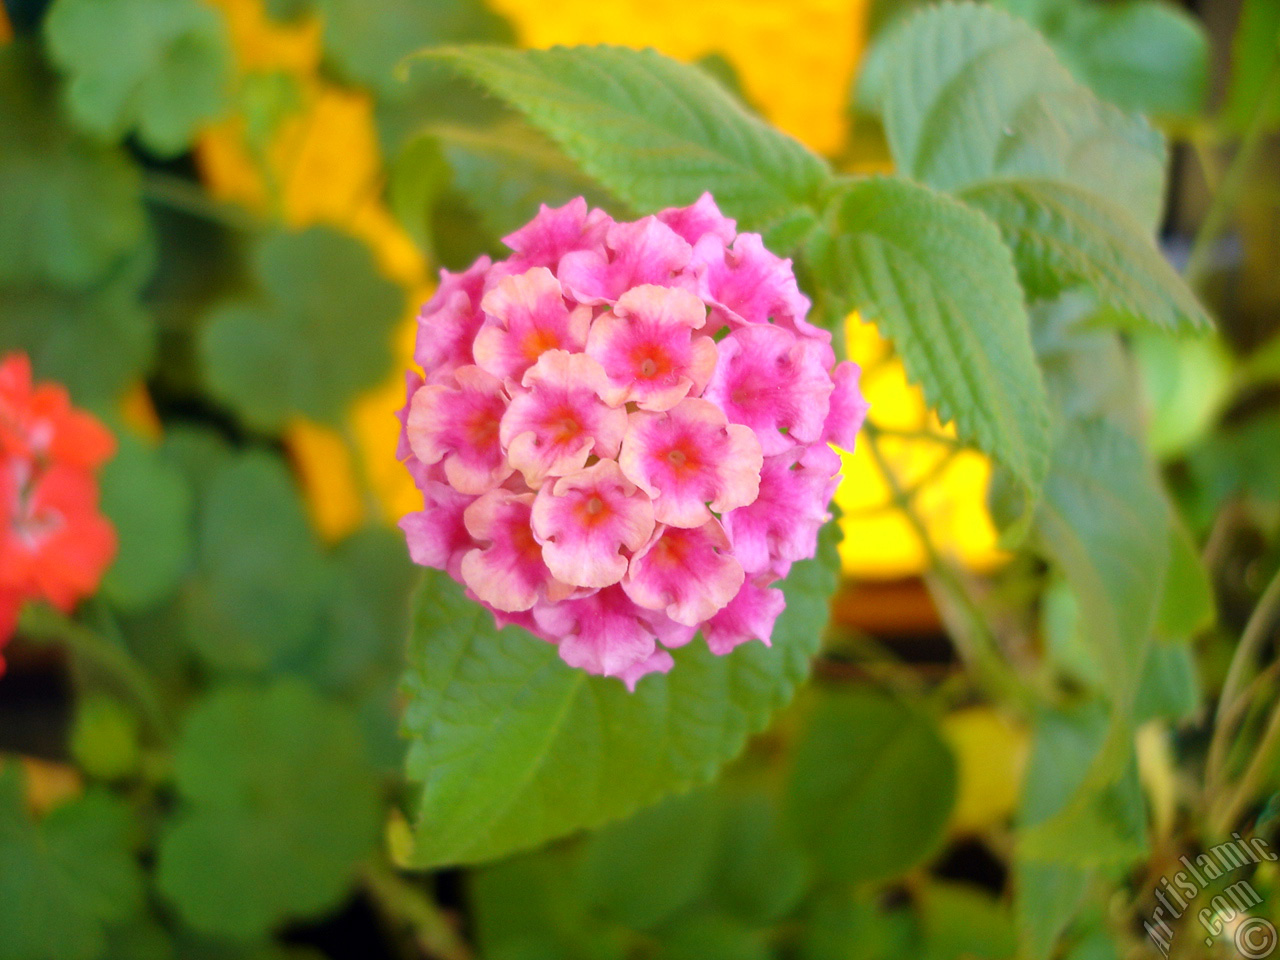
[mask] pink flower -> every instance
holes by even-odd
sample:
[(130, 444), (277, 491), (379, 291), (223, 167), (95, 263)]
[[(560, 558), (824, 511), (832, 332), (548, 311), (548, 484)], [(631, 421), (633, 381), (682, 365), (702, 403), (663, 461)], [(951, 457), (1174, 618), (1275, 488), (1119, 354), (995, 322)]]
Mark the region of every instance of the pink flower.
[(803, 462), (802, 451), (797, 449), (765, 459), (761, 472), (758, 497), (751, 503), (723, 514), (723, 523), (734, 544), (734, 553), (748, 573), (756, 574), (770, 570), (771, 564), (779, 560), (789, 564), (815, 555), (818, 530), (831, 517), (826, 508), (834, 492), (838, 479), (834, 474), (840, 467), (839, 458), (828, 447), (818, 447), (808, 463)]
[(603, 366), (613, 390), (611, 398), (614, 402), (636, 402), (643, 410), (662, 411), (673, 407), (689, 393), (701, 393), (716, 366), (718, 354), (715, 342), (709, 337), (692, 335), (707, 322), (705, 303), (687, 291), (653, 285), (633, 287), (619, 298), (611, 313), (601, 315), (592, 326), (585, 351)]
[(693, 528), (659, 527), (648, 542), (632, 559), (628, 578), (622, 583), (627, 595), (640, 606), (663, 611), (675, 622), (687, 626), (695, 626), (715, 615), (737, 594), (744, 580), (744, 569), (731, 553), (729, 539), (720, 523), (713, 518), (701, 526)]
[(806, 322), (809, 301), (799, 291), (789, 262), (770, 253), (756, 234), (740, 234), (707, 193), (694, 204), (622, 224), (578, 199), (556, 209), (543, 207), (534, 221), (507, 237), (513, 256), (493, 264), (483, 258), (462, 274), (442, 274), (441, 287), (421, 315), (416, 359), (424, 371), (409, 371), (398, 455), (423, 495), (423, 508), (400, 522), (415, 562), (445, 570), (502, 625), (512, 624), (556, 646), (563, 662), (591, 673), (616, 677), (633, 689), (643, 676), (673, 669), (672, 650), (701, 641), (719, 656), (752, 639), (768, 645), (786, 597), (776, 584), (795, 563), (813, 555), (841, 462), (829, 443), (850, 447), (866, 413), (855, 364), (836, 364), (830, 335)]
[(590, 356), (553, 350), (542, 356), (523, 378), (524, 392), (518, 394), (502, 417), (499, 435), (512, 466), (520, 471), (531, 488), (537, 489), (548, 476), (563, 476), (583, 468), (589, 456), (615, 458), (626, 426), (626, 411), (606, 405), (603, 398), (608, 388), (604, 370)]
[(555, 580), (543, 561), (542, 549), (535, 539), (531, 527), (531, 511), (534, 495), (530, 493), (519, 494), (500, 488), (489, 492), (467, 507), (463, 518), (468, 533), (483, 545), (466, 553), (461, 559), (461, 580), (483, 601), (500, 611), (507, 612), (530, 610), (541, 596), (551, 600), (560, 600), (572, 594), (573, 589)]
[(752, 427), (766, 456), (781, 454), (798, 443), (809, 444), (821, 440), (834, 386), (829, 370), (831, 347), (772, 325), (759, 324), (740, 327), (719, 343), (719, 362), (703, 396), (721, 408), (732, 422)]
[(683, 527), (700, 526), (712, 518), (712, 512), (721, 513), (752, 502), (757, 496), (762, 458), (760, 445), (751, 428), (729, 423), (721, 409), (706, 400), (687, 399), (663, 414), (640, 412), (632, 413), (618, 462), (624, 474), (654, 500), (655, 519), (664, 524)]
[(452, 486), (461, 493), (478, 494), (498, 486), (514, 469), (506, 460), (499, 442), (499, 424), (507, 407), (507, 397), (499, 380), (474, 365), (456, 369), (449, 383), (428, 384), (419, 388), (411, 401), (406, 430), (413, 455), (425, 465), (443, 462), (445, 475)]
[[(673, 285), (681, 281), (681, 272), (690, 263), (692, 246), (656, 217), (647, 217), (633, 223), (616, 223), (609, 228), (605, 252), (579, 251), (566, 255), (560, 263), (559, 278), (575, 299), (582, 303), (597, 304), (616, 301), (623, 293), (635, 286), (646, 284)], [(693, 279), (691, 275), (686, 282), (692, 285)]]
[(446, 483), (427, 481), (422, 484), (424, 510), (406, 515), (400, 521), (398, 526), (405, 532), (412, 561), (418, 564), (446, 571), (460, 580), (462, 556), (476, 544), (464, 523), (464, 512), (476, 498), (459, 492)]
[(601, 588), (619, 582), (629, 568), (627, 556), (646, 543), (655, 527), (652, 501), (624, 477), (615, 461), (605, 459), (579, 472), (544, 485), (538, 494), (532, 511), (532, 527), (535, 538), (543, 545), (543, 556), (548, 567), (558, 579), (578, 587)]
[(731, 245), (737, 232), (735, 221), (723, 216), (710, 193), (705, 191), (694, 204), (688, 207), (667, 209), (656, 214), (657, 219), (671, 228), (674, 232), (691, 245), (696, 245), (704, 236), (711, 235), (723, 246)]
[(739, 645), (756, 638), (769, 647), (774, 624), (785, 607), (785, 598), (781, 590), (762, 586), (751, 580), (747, 580), (733, 599), (706, 622), (703, 628), (708, 646), (717, 656), (726, 654)]
[(543, 267), (555, 269), (566, 254), (577, 251), (597, 251), (602, 253), (606, 234), (613, 221), (602, 209), (589, 210), (584, 198), (578, 197), (559, 208), (549, 208), (544, 204), (531, 222), (503, 239), (504, 243), (517, 254), (504, 266), (517, 268)]
[(483, 297), (482, 308), (488, 319), (476, 335), (473, 349), (476, 364), (499, 379), (518, 380), (547, 350), (581, 351), (585, 345), (592, 312), (588, 306), (580, 306), (570, 311), (566, 306), (559, 281), (544, 267), (536, 267), (525, 273), (504, 278)]
[(544, 633), (559, 638), (560, 656), (571, 666), (580, 667), (591, 673), (613, 676), (626, 676), (652, 657), (656, 649), (655, 636), (643, 618), (642, 613), (619, 586), (610, 586), (579, 599), (572, 599), (555, 605), (542, 605), (534, 609), (535, 622)]
[(423, 370), (428, 381), (446, 376), (458, 367), (473, 363), (472, 347), (475, 336), (484, 321), (480, 303), (487, 274), (491, 267), (489, 257), (482, 257), (464, 273), (454, 274), (442, 269), (440, 284), (431, 300), (423, 307), (419, 315), (414, 360)]

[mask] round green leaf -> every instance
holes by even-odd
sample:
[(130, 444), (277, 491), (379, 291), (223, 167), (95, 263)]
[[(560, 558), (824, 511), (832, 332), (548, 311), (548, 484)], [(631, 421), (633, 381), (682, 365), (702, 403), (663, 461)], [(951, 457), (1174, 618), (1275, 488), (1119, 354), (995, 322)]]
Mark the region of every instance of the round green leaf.
[(380, 806), (379, 781), (367, 758), (354, 718), (347, 709), (324, 700), (297, 681), (283, 681), (265, 689), (223, 687), (191, 709), (175, 753), (175, 777), (182, 804), (164, 831), (159, 848), (158, 885), (187, 923), (203, 933), (245, 938), (259, 935), (288, 920), (315, 916), (337, 904), (348, 888), (358, 862), (372, 850), (377, 837)]
[(102, 510), (115, 526), (119, 543), (116, 559), (103, 580), (102, 590), (109, 599), (128, 612), (142, 609), (170, 595), (187, 569), (192, 547), (192, 508), (190, 492), (179, 468), (165, 458), (163, 454), (126, 435), (121, 435), (117, 455), (103, 470), (101, 477)]
[(0, 211), (0, 283), (83, 287), (100, 279), (115, 262), (141, 242), (145, 227), (136, 168), (122, 151), (82, 138), (61, 120), (53, 94), (53, 82), (30, 45), (15, 42), (0, 48)]
[(795, 750), (789, 788), (789, 808), (797, 834), (829, 874), (842, 880), (860, 882), (885, 879), (908, 869), (930, 854), (939, 843), (956, 797), (956, 761), (931, 720), (896, 701), (874, 692), (856, 692), (827, 695), (817, 706)]
[(377, 383), (391, 367), (390, 335), (405, 303), (401, 289), (379, 274), (368, 247), (353, 238), (326, 228), (312, 228), (301, 233), (275, 234), (259, 244), (253, 257), (260, 290), (256, 298), (223, 303), (214, 309), (203, 332), (201, 352), (212, 391), (235, 408), (248, 424), (267, 430), (279, 429), (293, 413), (336, 423), (356, 393)]
[(119, 139), (136, 128), (143, 143), (158, 154), (172, 156), (187, 149), (200, 125), (217, 115), (226, 101), (231, 71), (231, 51), (226, 22), (217, 10), (198, 0), (55, 0), (44, 23), (50, 56), (70, 76), (65, 91), (70, 111), (77, 123), (90, 134)]
[(113, 698), (100, 695), (87, 695), (77, 705), (76, 716), (70, 739), (70, 747), (75, 760), (88, 774), (102, 779), (111, 780), (127, 776), (136, 770), (140, 758), (138, 717)]

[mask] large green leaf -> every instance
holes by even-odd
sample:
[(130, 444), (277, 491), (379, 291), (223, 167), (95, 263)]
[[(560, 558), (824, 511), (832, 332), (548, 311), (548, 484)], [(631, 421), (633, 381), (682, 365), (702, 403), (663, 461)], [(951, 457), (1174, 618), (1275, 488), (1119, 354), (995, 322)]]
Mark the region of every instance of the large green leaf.
[(188, 148), (200, 125), (216, 116), (226, 103), (230, 82), (232, 55), (226, 22), (219, 12), (198, 0), (55, 0), (44, 24), (51, 57), (69, 77), (65, 92), (72, 116), (82, 129), (97, 136), (120, 139), (135, 129), (146, 146), (160, 155), (176, 155)]
[(1073, 287), (1087, 287), (1101, 302), (1131, 317), (1170, 331), (1207, 330), (1212, 323), (1189, 288), (1130, 214), (1104, 197), (1065, 181), (1049, 179), (1016, 178), (990, 180), (962, 189), (961, 198), (986, 213), (999, 226), (1006, 242), (1012, 248), (1020, 277), (1029, 296), (1048, 300)]
[(711, 191), (726, 214), (738, 218), (744, 228), (762, 230), (794, 217), (797, 207), (816, 208), (828, 178), (827, 165), (797, 142), (747, 112), (738, 101), (699, 67), (677, 63), (655, 51), (603, 46), (524, 51), (479, 46), (440, 50), (434, 53), (518, 109), (609, 191), (638, 211), (692, 203), (704, 191)]
[(383, 96), (404, 97), (411, 89), (402, 76), (397, 75), (396, 67), (405, 57), (424, 47), (471, 42), (510, 42), (513, 38), (511, 27), (480, 0), (379, 0), (376, 12), (372, 12), (366, 0), (315, 0), (324, 18), (326, 52), (345, 78), (358, 84), (371, 87)]
[(116, 558), (102, 581), (102, 592), (119, 607), (131, 611), (140, 610), (166, 597), (175, 589), (190, 562), (192, 551), (192, 496), (179, 468), (158, 451), (127, 435), (122, 435), (116, 457), (102, 470), (102, 509), (116, 528), (119, 543)]
[(206, 662), (217, 668), (240, 671), (260, 671), (282, 667), (317, 637), (325, 611), (329, 570), (291, 480), (279, 459), (254, 451), (229, 460), (214, 470), (203, 495), (198, 523), (197, 575), (189, 584), (183, 598), (187, 638)]
[(52, 81), (32, 47), (16, 42), (0, 48), (0, 211), (0, 283), (43, 284), (83, 287), (102, 279), (109, 269), (140, 243), (146, 230), (136, 169), (123, 152), (79, 136), (60, 118)]
[(166, 824), (159, 848), (158, 886), (190, 926), (205, 933), (244, 938), (262, 934), (286, 920), (317, 915), (336, 904), (351, 882), (359, 860), (373, 851), (377, 835), (380, 787), (350, 712), (318, 697), (298, 681), (283, 681), (264, 689), (229, 686), (216, 691), (194, 706), (187, 717), (174, 760), (176, 785), (182, 800), (174, 817)]
[(127, 920), (141, 905), (141, 877), (131, 846), (136, 827), (126, 806), (116, 798), (96, 791), (57, 808), (40, 822), (33, 822), (27, 812), (21, 768), (11, 761), (0, 769), (0, 960), (97, 960), (106, 948), (104, 925)]
[(955, 758), (930, 719), (903, 704), (875, 692), (843, 692), (826, 696), (815, 710), (795, 749), (789, 788), (789, 809), (796, 832), (827, 874), (843, 881), (866, 882), (886, 879), (915, 865), (938, 846), (957, 794)]
[(1007, 466), (1030, 491), (1038, 490), (1049, 461), (1049, 415), (1044, 385), (1033, 354), (1026, 308), (1010, 254), (993, 225), (982, 215), (931, 189), (898, 179), (876, 178), (848, 184), (831, 206), (823, 227), (811, 240), (805, 258), (824, 286), (842, 296), (845, 309), (855, 308), (877, 323), (895, 344), (910, 378), (923, 387), (926, 398), (944, 421), (953, 420), (960, 438), (971, 442)]
[(232, 405), (248, 424), (265, 429), (279, 429), (290, 415), (301, 414), (320, 420), (338, 421), (358, 391), (376, 384), (391, 366), (390, 337), (404, 306), (401, 289), (378, 273), (369, 249), (353, 238), (326, 228), (313, 228), (299, 233), (277, 234), (264, 239), (254, 251), (254, 265), (261, 289), (256, 297), (222, 303), (213, 310), (202, 336), (201, 349), (212, 392)]
[(755, 642), (718, 658), (699, 640), (674, 652), (675, 667), (668, 675), (644, 677), (632, 694), (616, 679), (589, 676), (562, 663), (554, 647), (513, 626), (496, 631), (490, 614), (465, 597), (460, 587), (441, 573), (428, 572), (418, 596), (406, 689), (409, 700), (403, 726), (411, 741), (407, 775), (422, 784), (415, 858), (421, 867), (488, 860), (615, 819), (678, 789), (706, 780), (742, 749), (748, 735), (760, 731), (806, 675), (828, 615), (828, 599), (837, 579), (833, 526), (822, 537), (818, 559), (797, 563), (784, 586), (788, 606), (776, 624), (771, 649)]
[(1038, 24), (1072, 72), (1103, 99), (1122, 108), (1156, 116), (1193, 115), (1202, 108), (1207, 90), (1209, 46), (1205, 32), (1194, 18), (1167, 0), (1123, 0), (1117, 3), (1099, 3), (1087, 0), (1066, 5), (1050, 22)]
[(932, 6), (894, 26), (884, 43), (871, 96), (879, 102), (893, 156), (901, 173), (943, 190), (958, 190), (989, 179), (1018, 176), (1066, 181), (1097, 193), (1124, 207), (1147, 232), (1153, 230), (1162, 207), (1165, 153), (1162, 138), (1148, 124), (1101, 102), (1062, 65), (1044, 39), (1029, 24), (993, 7), (951, 3)]

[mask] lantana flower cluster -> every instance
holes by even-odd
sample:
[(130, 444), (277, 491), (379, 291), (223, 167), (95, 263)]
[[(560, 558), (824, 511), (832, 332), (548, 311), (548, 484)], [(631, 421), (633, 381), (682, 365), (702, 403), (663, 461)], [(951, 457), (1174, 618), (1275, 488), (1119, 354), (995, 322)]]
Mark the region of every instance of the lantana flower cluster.
[(0, 649), (12, 637), (23, 602), (40, 599), (65, 612), (95, 590), (116, 552), (114, 528), (99, 511), (96, 471), (113, 455), (115, 444), (112, 434), (94, 417), (72, 406), (66, 388), (54, 383), (34, 384), (27, 355), (15, 352), (0, 362)]
[(759, 234), (739, 233), (706, 193), (695, 204), (620, 223), (579, 198), (558, 209), (543, 208), (532, 222), (504, 239), (513, 255), (497, 263), (484, 256), (463, 273), (443, 272), (439, 289), (420, 314), (415, 359), (423, 372), (409, 371), (399, 454), (424, 496), (424, 508), (401, 521), (414, 561), (446, 571), (496, 617), (557, 645), (563, 661), (590, 673), (621, 677), (631, 687), (641, 675), (673, 666), (668, 650), (701, 636), (716, 655), (754, 639), (767, 643), (786, 601), (777, 584), (797, 561), (812, 557), (841, 463), (829, 443), (850, 449), (865, 412), (855, 363), (836, 363), (829, 333), (806, 321), (809, 302), (799, 291), (790, 262), (767, 251)]

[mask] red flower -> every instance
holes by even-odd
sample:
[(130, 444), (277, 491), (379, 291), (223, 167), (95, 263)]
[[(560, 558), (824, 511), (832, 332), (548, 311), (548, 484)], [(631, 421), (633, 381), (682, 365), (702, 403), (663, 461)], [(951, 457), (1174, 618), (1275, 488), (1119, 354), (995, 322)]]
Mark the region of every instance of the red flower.
[(97, 470), (114, 452), (114, 438), (96, 418), (73, 407), (66, 390), (58, 384), (33, 384), (29, 359), (23, 354), (11, 354), (0, 363), (0, 648), (12, 637), (23, 602), (40, 598), (65, 612), (94, 591), (114, 556), (116, 541), (114, 530), (98, 508)]

